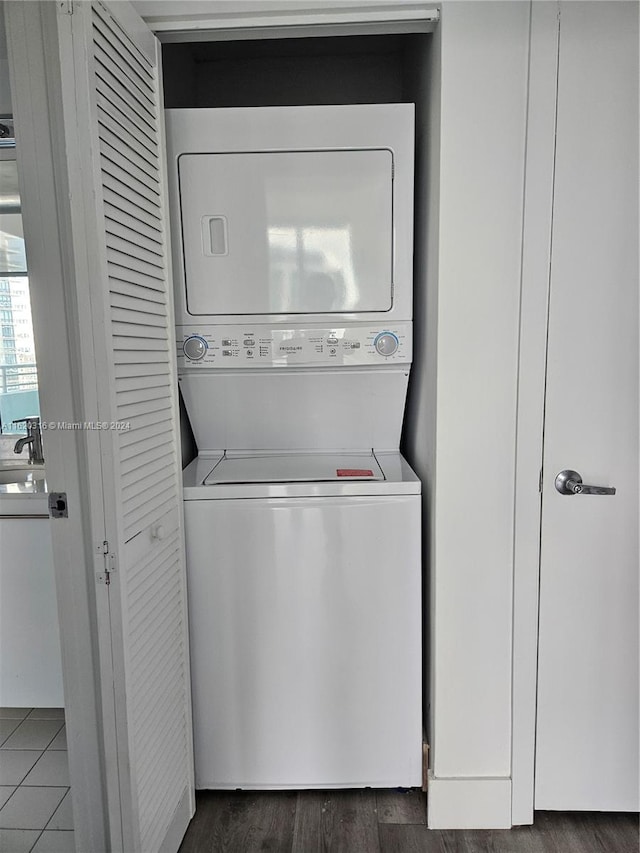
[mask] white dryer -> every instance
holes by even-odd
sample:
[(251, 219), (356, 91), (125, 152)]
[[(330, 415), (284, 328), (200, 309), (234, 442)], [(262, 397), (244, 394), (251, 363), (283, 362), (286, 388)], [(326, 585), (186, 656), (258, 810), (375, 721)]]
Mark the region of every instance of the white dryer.
[(422, 778), (422, 723), (420, 483), (398, 451), (412, 352), (413, 105), (380, 105), (167, 111), (179, 384), (200, 454), (183, 472), (197, 788), (312, 788), (421, 785)]

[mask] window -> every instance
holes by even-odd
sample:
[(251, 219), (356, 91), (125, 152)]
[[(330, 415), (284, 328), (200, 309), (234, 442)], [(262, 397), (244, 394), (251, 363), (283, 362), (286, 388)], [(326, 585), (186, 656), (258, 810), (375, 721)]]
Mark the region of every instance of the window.
[(23, 433), (22, 425), (12, 423), (16, 419), (39, 414), (39, 406), (36, 361), (32, 326), (28, 276), (23, 232), (15, 146), (3, 145), (0, 149), (0, 432), (5, 433)]

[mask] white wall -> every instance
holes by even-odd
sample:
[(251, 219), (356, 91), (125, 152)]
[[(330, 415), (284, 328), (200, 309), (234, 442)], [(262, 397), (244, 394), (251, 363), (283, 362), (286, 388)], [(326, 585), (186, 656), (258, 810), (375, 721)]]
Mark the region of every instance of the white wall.
[(516, 394), (529, 15), (529, 3), (445, 2), (442, 17), (442, 83), (438, 319), (434, 601), (435, 613), (434, 775), (443, 776), (510, 776), (512, 564)]
[[(434, 336), (433, 310), (437, 311), (435, 399), (429, 389), (434, 385), (433, 363), (416, 367), (421, 387), (412, 386), (413, 399), (408, 418), (408, 449), (426, 487), (426, 527), (433, 539), (428, 548), (431, 603), (428, 628), (431, 677), (431, 781), (430, 826), (510, 825), (512, 592), (514, 472), (523, 187), (530, 3), (443, 1), (440, 31), (440, 131), (426, 140), (440, 152), (439, 169), (430, 184), (439, 190), (439, 225), (429, 225), (430, 243), (437, 242), (437, 262), (427, 257), (427, 299), (417, 302), (417, 322)], [(422, 352), (433, 362), (433, 347), (428, 341)], [(482, 816), (472, 806), (482, 801)]]

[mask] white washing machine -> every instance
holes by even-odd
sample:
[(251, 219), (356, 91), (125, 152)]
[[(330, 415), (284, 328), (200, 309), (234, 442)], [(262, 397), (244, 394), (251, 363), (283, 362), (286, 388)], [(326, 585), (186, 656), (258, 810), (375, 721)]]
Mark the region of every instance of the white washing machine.
[(422, 713), (420, 483), (398, 451), (412, 350), (413, 106), (393, 105), (166, 111), (180, 388), (198, 447), (198, 456), (184, 471), (184, 488), (197, 788), (303, 788), (416, 786), (422, 783)]
[(399, 453), (232, 454), (195, 460), (185, 471), (185, 504), (196, 769), (198, 788), (276, 788), (387, 787), (421, 785), (421, 680), (420, 483)]

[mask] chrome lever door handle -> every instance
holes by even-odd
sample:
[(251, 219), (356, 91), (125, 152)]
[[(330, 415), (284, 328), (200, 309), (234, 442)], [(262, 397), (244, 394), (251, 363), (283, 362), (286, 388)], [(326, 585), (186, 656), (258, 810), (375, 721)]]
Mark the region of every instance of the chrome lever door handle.
[(558, 473), (555, 480), (555, 487), (558, 492), (563, 495), (616, 495), (616, 487), (609, 487), (584, 484), (581, 475), (577, 472), (570, 469), (566, 469)]

